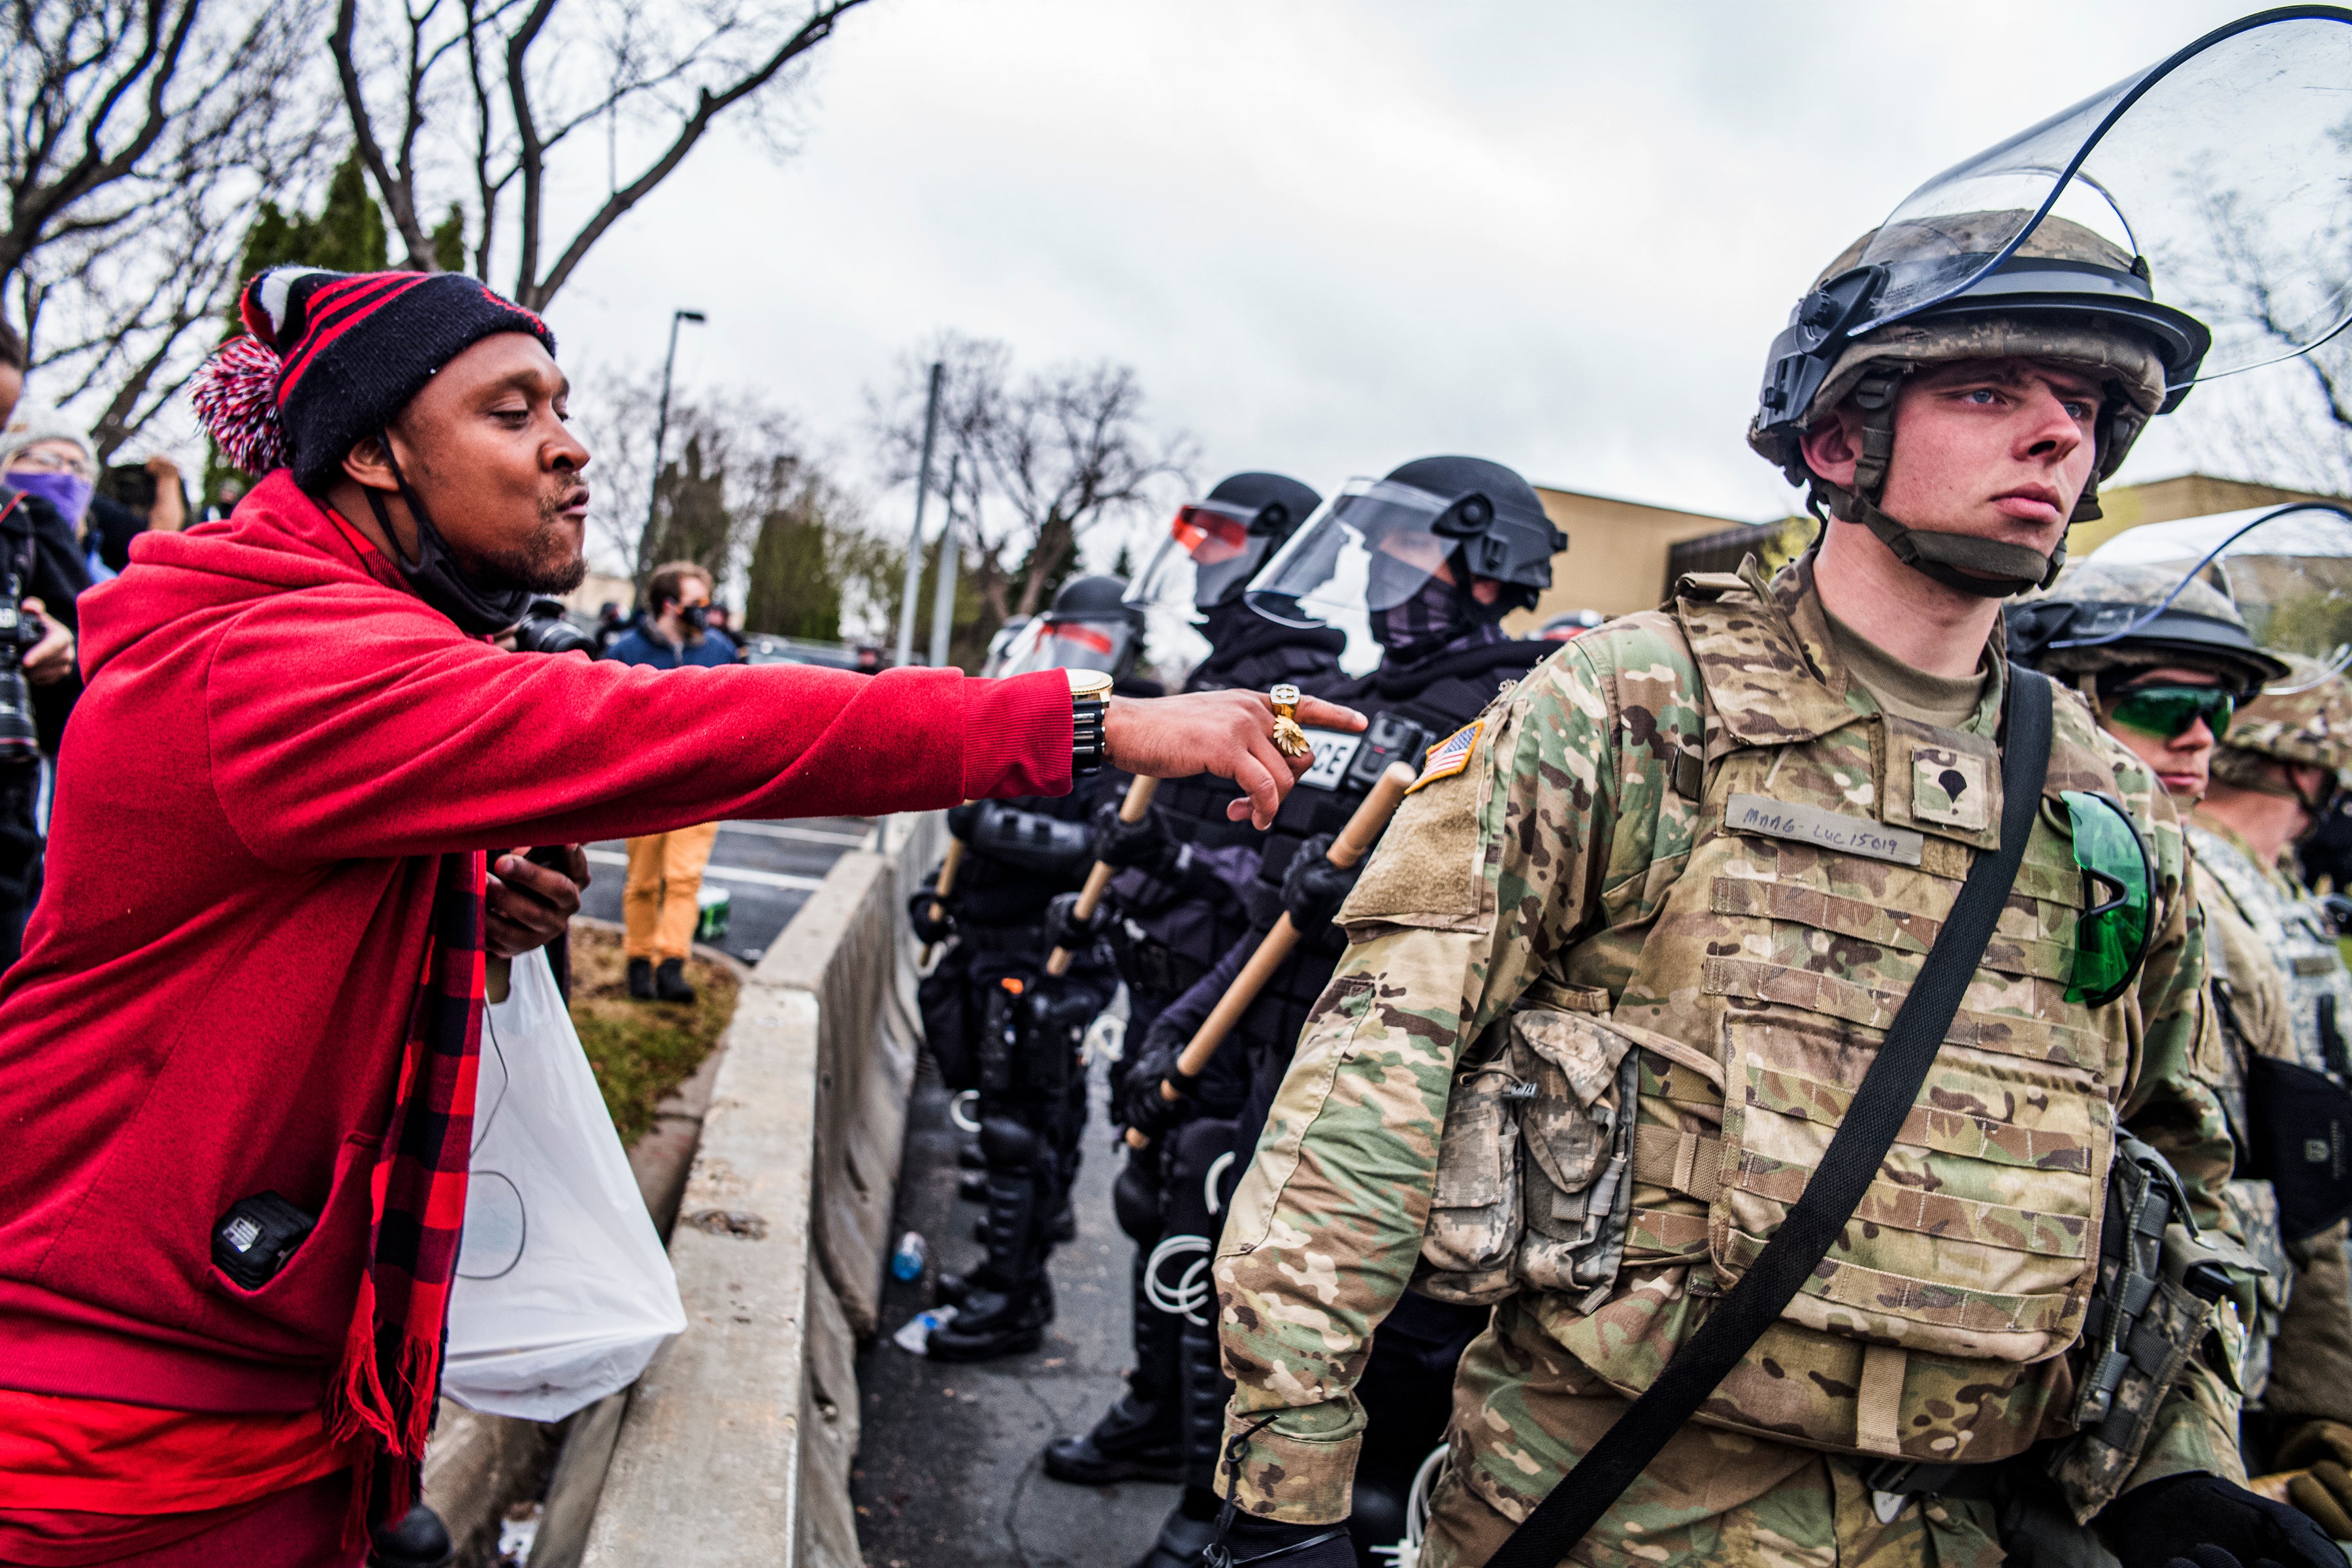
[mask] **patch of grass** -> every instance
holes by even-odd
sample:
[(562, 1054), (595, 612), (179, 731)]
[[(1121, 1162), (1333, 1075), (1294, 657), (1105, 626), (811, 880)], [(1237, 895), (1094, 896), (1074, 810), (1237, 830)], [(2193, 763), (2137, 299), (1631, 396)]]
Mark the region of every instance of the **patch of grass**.
[(618, 933), (575, 924), (571, 931), (572, 1018), (623, 1143), (631, 1144), (651, 1128), (656, 1103), (698, 1068), (732, 1016), (740, 986), (731, 970), (698, 957), (688, 959), (685, 973), (698, 993), (694, 1005), (635, 1001), (627, 995), (622, 939)]

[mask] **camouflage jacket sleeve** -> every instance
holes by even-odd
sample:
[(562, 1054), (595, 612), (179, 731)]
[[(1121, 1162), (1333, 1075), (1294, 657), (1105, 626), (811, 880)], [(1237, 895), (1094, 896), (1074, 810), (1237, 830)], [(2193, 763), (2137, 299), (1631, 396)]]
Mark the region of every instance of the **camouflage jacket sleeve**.
[[(2215, 1085), (2220, 1079), (2223, 1045), (2206, 982), (2204, 924), (2177, 821), (2168, 801), (2155, 807), (2158, 877), (2167, 900), (2139, 983), (2140, 1013), (2145, 1024), (2130, 1092), (2122, 1109), (2125, 1126), (2168, 1156), (2186, 1188), (2198, 1226), (2236, 1234), (2221, 1194), (2232, 1168), (2232, 1149)], [(2192, 1356), (2157, 1416), (2154, 1428), (2125, 1490), (2179, 1472), (2201, 1471), (2243, 1479), (2236, 1438), (2239, 1400), (2230, 1375)]]
[[(1509, 1007), (1589, 921), (1612, 885), (1651, 868), (1662, 801), (1673, 789), (1673, 748), (1647, 742), (1670, 718), (1644, 707), (1673, 686), (1639, 645), (1672, 635), (1637, 616), (1608, 637), (1594, 633), (1545, 661), (1484, 715), (1468, 766), (1409, 795), (1339, 918), (1354, 940), (1314, 1011), (1234, 1202), (1214, 1262), (1224, 1361), (1237, 1385), (1229, 1427), (1250, 1436), (1237, 1500), (1250, 1510), (1300, 1523), (1345, 1518), (1363, 1416), (1353, 1393), (1372, 1332), (1412, 1277), (1431, 1205), (1436, 1152), (1457, 1053)], [(1696, 714), (1674, 716), (1695, 734)]]

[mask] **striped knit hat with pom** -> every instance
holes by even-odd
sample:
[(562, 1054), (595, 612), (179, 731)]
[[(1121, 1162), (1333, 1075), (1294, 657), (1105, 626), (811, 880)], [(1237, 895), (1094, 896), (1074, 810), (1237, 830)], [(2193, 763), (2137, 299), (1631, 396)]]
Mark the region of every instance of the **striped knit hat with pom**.
[(286, 266), (257, 275), (244, 288), (239, 310), (249, 333), (225, 345), (201, 371), (193, 398), (201, 422), (231, 463), (257, 477), (287, 466), (305, 490), (323, 489), (355, 443), (383, 429), (441, 367), (482, 338), (506, 331), (529, 332), (554, 354), (555, 338), (541, 320), (465, 274), (394, 271), (353, 274)]

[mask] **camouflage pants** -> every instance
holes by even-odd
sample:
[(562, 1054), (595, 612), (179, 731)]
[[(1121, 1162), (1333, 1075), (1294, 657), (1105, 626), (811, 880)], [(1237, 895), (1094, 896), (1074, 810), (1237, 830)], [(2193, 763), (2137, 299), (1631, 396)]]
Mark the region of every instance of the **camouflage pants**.
[[(1735, 1564), (1739, 1568), (1993, 1568), (2004, 1560), (1987, 1503), (1923, 1499), (1907, 1503), (1888, 1524), (1880, 1522), (1856, 1465), (1840, 1458), (1694, 1424), (1679, 1432), (1567, 1561), (1590, 1568), (1676, 1568)], [(1498, 1305), (1493, 1326), (1472, 1343), (1456, 1373), (1450, 1468), (1434, 1496), (1422, 1568), (1484, 1563), (1527, 1513), (1630, 1405), (1628, 1402), (1549, 1339), (1515, 1297)]]

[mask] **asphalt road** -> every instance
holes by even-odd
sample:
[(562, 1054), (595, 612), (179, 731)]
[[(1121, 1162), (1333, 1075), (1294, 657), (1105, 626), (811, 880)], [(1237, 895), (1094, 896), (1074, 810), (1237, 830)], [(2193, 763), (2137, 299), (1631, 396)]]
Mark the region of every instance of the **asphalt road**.
[[(876, 825), (872, 818), (833, 817), (772, 821), (730, 822), (721, 826), (705, 877), (705, 886), (725, 887), (732, 898), (730, 931), (717, 945), (747, 963), (756, 963), (843, 853), (862, 846)], [(583, 913), (614, 921), (621, 920), (626, 861), (625, 842), (614, 839), (588, 847), (592, 882), (583, 900)]]
[(970, 1269), (982, 1256), (971, 1233), (982, 1208), (956, 1197), (958, 1133), (948, 1121), (949, 1096), (927, 1061), (912, 1101), (892, 1237), (912, 1229), (925, 1236), (930, 1257), (924, 1279), (911, 1283), (886, 1278), (880, 1337), (856, 1358), (864, 1422), (851, 1487), (862, 1553), (871, 1568), (1124, 1568), (1145, 1552), (1181, 1491), (1175, 1485), (1132, 1481), (1100, 1488), (1070, 1486), (1044, 1475), (1040, 1452), (1053, 1436), (1087, 1429), (1123, 1390), (1123, 1372), (1132, 1362), (1129, 1319), (1132, 1243), (1117, 1230), (1109, 1194), (1125, 1152), (1115, 1149), (1107, 1115), (1104, 1063), (1092, 1068), (1091, 1118), (1074, 1196), (1077, 1238), (1056, 1247), (1050, 1261), (1059, 1311), (1039, 1351), (981, 1364), (940, 1363), (906, 1353), (890, 1336), (929, 1302), (929, 1279), (941, 1268)]

